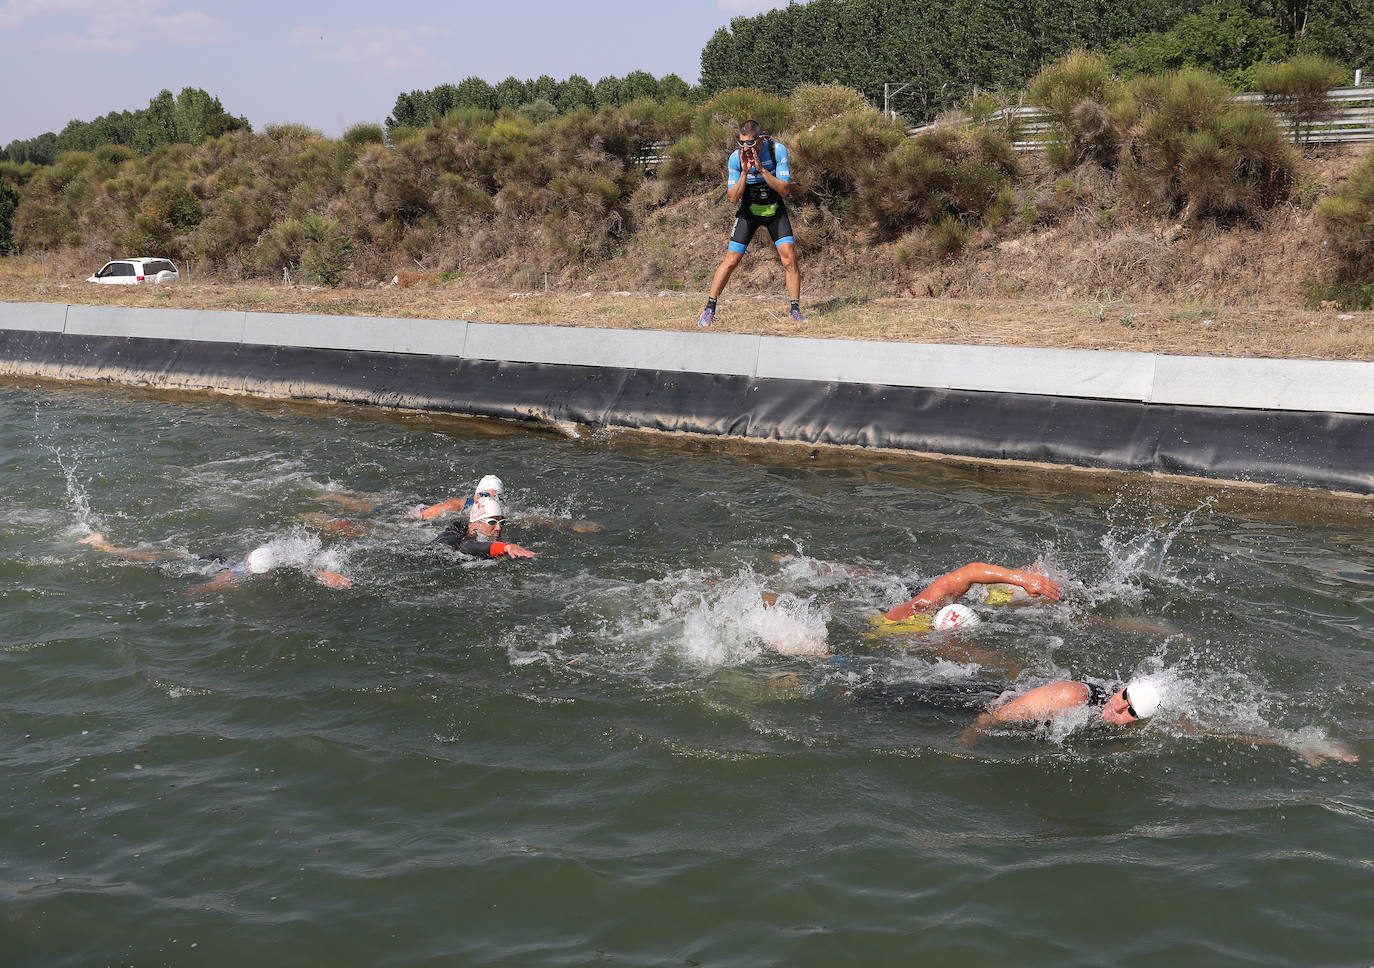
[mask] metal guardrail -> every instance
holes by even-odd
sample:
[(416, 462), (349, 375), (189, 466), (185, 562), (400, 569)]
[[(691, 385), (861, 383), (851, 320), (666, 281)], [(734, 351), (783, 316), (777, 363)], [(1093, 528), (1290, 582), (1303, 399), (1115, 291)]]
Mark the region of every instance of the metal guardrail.
[[(1332, 144), (1374, 141), (1374, 85), (1333, 89), (1325, 97), (1337, 105), (1328, 117), (1315, 124), (1298, 126), (1280, 116), (1280, 127), (1289, 137), (1307, 144)], [(1018, 140), (1013, 143), (1018, 152), (1041, 150), (1050, 142), (1054, 126), (1044, 108), (1028, 105), (1014, 105), (989, 115), (989, 121), (1007, 123), (1017, 121)], [(1271, 103), (1264, 94), (1249, 92), (1234, 96), (1236, 102)], [(908, 129), (908, 135), (913, 136), (937, 126), (933, 123)]]
[[(1326, 99), (1338, 105), (1327, 118), (1315, 124), (1303, 126), (1306, 130), (1300, 133), (1297, 125), (1284, 119), (1280, 112), (1280, 129), (1295, 141), (1300, 140), (1305, 144), (1336, 144), (1374, 141), (1374, 85), (1337, 88), (1327, 92)], [(988, 122), (1015, 122), (1019, 138), (1013, 143), (1016, 150), (1024, 152), (1042, 150), (1052, 139), (1054, 125), (1044, 108), (1030, 105), (1013, 105), (989, 115)], [(666, 159), (671, 142), (660, 141), (650, 144), (635, 161), (650, 171), (657, 169)], [(1248, 92), (1235, 95), (1232, 100), (1239, 102), (1269, 103), (1266, 95)], [(910, 128), (906, 133), (912, 137), (937, 126), (939, 121)]]

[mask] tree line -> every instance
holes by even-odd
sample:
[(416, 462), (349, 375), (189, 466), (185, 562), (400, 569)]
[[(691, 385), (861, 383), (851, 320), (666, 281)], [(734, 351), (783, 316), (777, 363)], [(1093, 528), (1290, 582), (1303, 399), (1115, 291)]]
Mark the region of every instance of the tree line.
[(386, 123), (387, 132), (421, 128), (461, 107), (492, 111), (508, 109), (524, 113), (536, 121), (570, 113), (581, 108), (596, 110), (623, 106), (637, 100), (661, 102), (676, 99), (691, 100), (695, 89), (676, 74), (669, 74), (659, 79), (644, 71), (634, 71), (622, 78), (607, 76), (594, 83), (582, 75), (574, 74), (561, 82), (546, 74), (530, 81), (509, 76), (495, 85), (473, 75), (456, 84), (443, 84), (428, 90), (416, 90), (399, 94)]
[(1309, 53), (1329, 58), (1353, 70), (1374, 52), (1374, 5), (1365, 0), (1144, 0), (953, 0), (936, 4), (911, 0), (813, 0), (749, 17), (737, 17), (714, 34), (702, 52), (700, 86), (705, 96), (739, 85), (785, 95), (798, 83), (833, 83), (849, 87), (880, 103), (885, 82), (909, 85), (892, 104), (908, 120), (923, 121), (962, 102), (975, 88), (1018, 90), (1047, 65), (1075, 47), (1107, 54), (1114, 68), (1126, 75), (1196, 67), (1216, 72), (1237, 87), (1247, 86), (1252, 65)]
[(144, 155), (161, 146), (178, 143), (199, 145), (205, 138), (252, 127), (247, 119), (229, 114), (218, 99), (201, 89), (187, 87), (174, 97), (170, 90), (163, 90), (151, 99), (147, 108), (133, 111), (115, 111), (91, 121), (72, 120), (59, 133), (47, 132), (34, 138), (11, 141), (0, 153), (0, 161), (52, 165), (60, 154), (71, 151), (89, 151), (105, 145), (120, 145)]

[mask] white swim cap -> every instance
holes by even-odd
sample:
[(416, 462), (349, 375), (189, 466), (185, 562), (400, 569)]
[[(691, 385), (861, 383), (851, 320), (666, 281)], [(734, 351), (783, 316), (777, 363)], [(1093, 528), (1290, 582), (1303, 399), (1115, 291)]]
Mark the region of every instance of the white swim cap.
[(941, 631), (976, 625), (981, 621), (976, 613), (971, 609), (961, 604), (956, 603), (945, 606), (937, 612), (932, 622), (932, 629)]
[(470, 522), (484, 521), (493, 518), (504, 518), (504, 510), (498, 497), (487, 495), (479, 495), (474, 500), (470, 510), (469, 517)]
[(502, 482), (499, 477), (492, 475), (486, 475), (478, 482), (475, 493), (482, 494), (482, 493), (493, 494), (499, 497), (503, 494), (504, 490)]
[(248, 574), (262, 574), (270, 571), (276, 566), (276, 555), (269, 546), (260, 546), (248, 554), (246, 561)]
[(1151, 679), (1141, 679), (1129, 683), (1123, 690), (1123, 694), (1137, 718), (1142, 719), (1148, 718), (1156, 712), (1161, 702), (1161, 693), (1157, 685)]

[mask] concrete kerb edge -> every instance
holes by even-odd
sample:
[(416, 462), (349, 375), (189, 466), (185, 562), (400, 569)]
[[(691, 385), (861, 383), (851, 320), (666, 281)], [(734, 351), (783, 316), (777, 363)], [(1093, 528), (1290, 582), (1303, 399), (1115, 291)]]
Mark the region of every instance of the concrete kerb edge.
[[(1374, 414), (1374, 362), (1239, 359), (1034, 348), (892, 343), (767, 336), (479, 323), (460, 320), (421, 320), (41, 303), (0, 303), (0, 328), (72, 334), (268, 343), (271, 329), (295, 329), (304, 334), (281, 344), (523, 362), (636, 368), (847, 383), (916, 386), (995, 393), (1031, 393), (1054, 396), (1247, 409)], [(1037, 374), (1012, 385), (978, 377), (984, 371)], [(354, 341), (310, 333), (349, 328), (372, 336)], [(1075, 374), (1065, 385), (1041, 376), (1061, 362)], [(199, 332), (188, 334), (174, 330), (178, 316)], [(556, 350), (560, 347), (576, 349), (562, 356)], [(1094, 374), (1093, 363), (1107, 364)]]

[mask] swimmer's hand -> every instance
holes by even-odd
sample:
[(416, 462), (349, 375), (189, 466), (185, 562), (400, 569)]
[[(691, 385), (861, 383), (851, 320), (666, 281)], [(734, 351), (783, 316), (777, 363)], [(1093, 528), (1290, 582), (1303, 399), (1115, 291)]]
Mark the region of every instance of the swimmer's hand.
[(345, 589), (352, 587), (352, 582), (346, 577), (340, 574), (328, 571), (316, 571), (312, 574), (316, 580), (330, 588)]
[(1042, 574), (1014, 572), (1009, 579), (1011, 583), (1019, 585), (1030, 595), (1045, 598), (1051, 601), (1058, 601), (1061, 596), (1061, 590), (1058, 584), (1052, 579)]
[(94, 532), (84, 538), (79, 540), (78, 543), (91, 546), (100, 550), (112, 550), (113, 546), (111, 546), (102, 533)]
[(514, 558), (531, 558), (535, 556), (535, 553), (518, 545), (510, 544), (506, 544), (502, 554), (507, 557)]
[(1358, 756), (1342, 743), (1329, 739), (1324, 739), (1304, 743), (1295, 749), (1309, 765), (1316, 766), (1321, 765), (1326, 759), (1331, 759), (1346, 763), (1353, 763), (1358, 762)]
[(578, 521), (570, 524), (570, 530), (580, 533), (598, 532), (603, 530), (603, 526), (597, 522), (591, 521)]

